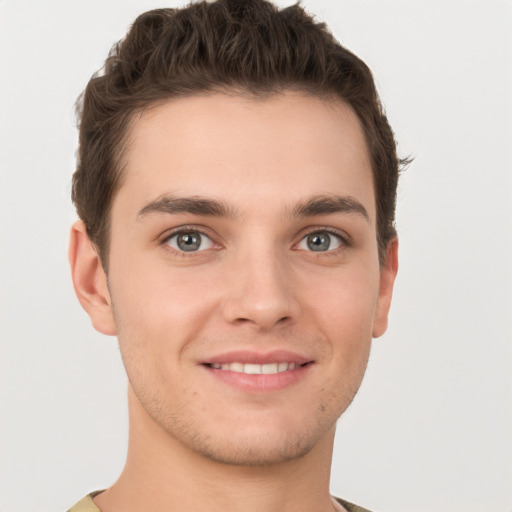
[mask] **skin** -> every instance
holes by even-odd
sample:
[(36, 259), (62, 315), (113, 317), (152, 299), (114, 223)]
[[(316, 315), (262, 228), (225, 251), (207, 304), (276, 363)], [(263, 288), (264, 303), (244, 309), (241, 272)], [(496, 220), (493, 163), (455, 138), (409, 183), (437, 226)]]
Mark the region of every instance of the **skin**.
[[(379, 264), (376, 231), (375, 195), (367, 147), (356, 115), (345, 103), (288, 92), (261, 101), (239, 95), (217, 94), (179, 99), (151, 109), (133, 121), (126, 156), (125, 178), (112, 203), (108, 279), (80, 220), (71, 231), (70, 259), (75, 290), (97, 331), (117, 336), (129, 380), (130, 441), (126, 466), (118, 482), (94, 499), (103, 512), (152, 510), (308, 511), (336, 509), (329, 495), (329, 476), (336, 421), (349, 405), (359, 388), (367, 363), (372, 339), (385, 333), (397, 265), (397, 241), (390, 241), (384, 264)], [(300, 378), (279, 389), (250, 390), (227, 383), (203, 363), (233, 350), (265, 355), (277, 349), (300, 355), (308, 362)], [(201, 250), (184, 252), (177, 243), (176, 229), (202, 237)], [(224, 212), (185, 211), (199, 199), (222, 204)], [(314, 251), (307, 237), (312, 233), (331, 239), (328, 250)], [(187, 206), (176, 211), (176, 199), (188, 198)], [(324, 205), (333, 202), (344, 207), (332, 211)]]

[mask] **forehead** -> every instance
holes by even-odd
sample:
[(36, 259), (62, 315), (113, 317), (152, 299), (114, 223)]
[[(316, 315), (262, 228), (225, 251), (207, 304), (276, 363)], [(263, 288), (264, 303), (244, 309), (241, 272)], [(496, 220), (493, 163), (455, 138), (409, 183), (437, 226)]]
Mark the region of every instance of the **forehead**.
[(173, 100), (148, 110), (132, 121), (125, 156), (124, 180), (118, 194), (137, 208), (163, 194), (217, 196), (234, 201), (243, 201), (247, 198), (260, 201), (262, 206), (272, 200), (291, 203), (301, 200), (304, 196), (333, 193), (354, 196), (365, 203), (371, 217), (374, 217), (374, 197), (370, 158), (360, 122), (351, 108), (341, 100), (324, 100), (304, 94), (288, 92), (271, 96), (263, 100), (239, 95), (215, 94), (190, 97)]

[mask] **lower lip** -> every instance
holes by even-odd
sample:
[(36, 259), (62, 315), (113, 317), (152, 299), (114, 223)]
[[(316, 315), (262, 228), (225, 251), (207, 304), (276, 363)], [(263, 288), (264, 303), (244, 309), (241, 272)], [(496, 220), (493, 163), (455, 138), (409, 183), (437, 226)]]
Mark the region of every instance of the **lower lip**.
[(271, 374), (248, 374), (226, 370), (215, 369), (207, 366), (203, 366), (212, 376), (220, 381), (245, 392), (258, 393), (269, 393), (283, 390), (296, 384), (305, 377), (312, 365), (312, 362), (292, 370)]

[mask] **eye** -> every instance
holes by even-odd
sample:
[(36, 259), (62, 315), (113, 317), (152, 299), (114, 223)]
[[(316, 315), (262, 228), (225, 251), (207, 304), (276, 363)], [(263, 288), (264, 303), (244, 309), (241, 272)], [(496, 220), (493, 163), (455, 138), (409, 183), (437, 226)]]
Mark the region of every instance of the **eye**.
[(200, 251), (212, 248), (214, 242), (206, 235), (198, 231), (194, 231), (181, 231), (170, 236), (165, 243), (174, 249), (184, 252), (193, 252)]
[(318, 252), (324, 252), (336, 249), (343, 245), (343, 240), (341, 236), (325, 231), (317, 231), (309, 234), (300, 241), (297, 247), (302, 250)]

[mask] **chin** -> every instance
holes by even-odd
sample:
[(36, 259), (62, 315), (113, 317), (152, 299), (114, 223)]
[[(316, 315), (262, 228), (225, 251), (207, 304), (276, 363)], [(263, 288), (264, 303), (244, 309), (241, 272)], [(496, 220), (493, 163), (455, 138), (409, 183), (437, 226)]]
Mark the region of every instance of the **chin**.
[(302, 458), (310, 452), (317, 443), (317, 439), (307, 436), (297, 436), (291, 437), (287, 435), (272, 436), (267, 434), (256, 438), (248, 436), (244, 439), (239, 437), (221, 440), (217, 437), (215, 444), (195, 438), (194, 445), (190, 447), (200, 455), (212, 461), (223, 464), (249, 467), (277, 465), (283, 463)]
[(324, 411), (319, 410), (306, 415), (280, 414), (275, 411), (269, 414), (244, 418), (232, 414), (229, 422), (220, 421), (216, 422), (211, 420), (207, 423), (189, 423), (185, 429), (183, 425), (172, 424), (162, 425), (169, 435), (185, 448), (206, 459), (222, 464), (251, 467), (276, 465), (303, 458), (318, 446), (323, 445), (322, 439), (332, 443), (336, 423), (342, 411), (338, 410)]

